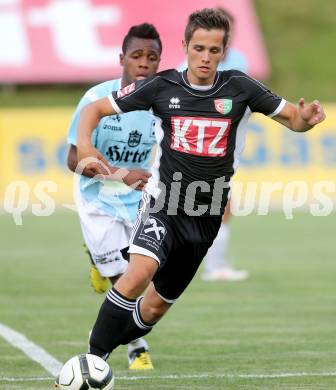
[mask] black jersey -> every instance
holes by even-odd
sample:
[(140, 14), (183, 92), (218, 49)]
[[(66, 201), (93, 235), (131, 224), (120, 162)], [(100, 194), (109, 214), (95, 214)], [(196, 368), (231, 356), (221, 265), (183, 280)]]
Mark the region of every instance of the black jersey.
[[(251, 112), (259, 112), (272, 117), (280, 112), (286, 102), (270, 91), (259, 82), (239, 71), (234, 70), (218, 72), (213, 86), (207, 90), (200, 90), (193, 87), (187, 82), (186, 71), (167, 70), (145, 79), (131, 84), (123, 89), (113, 93), (109, 97), (114, 108), (120, 113), (135, 110), (153, 110), (161, 125), (156, 127), (156, 134), (158, 146), (156, 159), (152, 169), (152, 176), (146, 190), (156, 198), (160, 192), (164, 199), (162, 207), (170, 213), (174, 213), (174, 203), (178, 212), (196, 215), (222, 214), (227, 191), (223, 190), (223, 181), (229, 182), (237, 166), (244, 144), (247, 120)], [(218, 192), (223, 200), (218, 200)]]

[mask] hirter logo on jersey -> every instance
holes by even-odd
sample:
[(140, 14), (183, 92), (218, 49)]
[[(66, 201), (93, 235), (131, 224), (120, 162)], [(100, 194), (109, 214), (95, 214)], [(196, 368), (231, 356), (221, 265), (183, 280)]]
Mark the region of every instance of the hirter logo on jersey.
[(117, 93), (117, 97), (120, 98), (125, 96), (129, 94), (135, 90), (135, 82), (132, 82), (134, 83), (128, 85), (122, 89), (118, 90)]
[(224, 115), (228, 113), (232, 110), (232, 100), (230, 99), (215, 99), (214, 102), (216, 110), (220, 113)]
[(172, 117), (172, 137), (171, 148), (178, 151), (195, 155), (204, 156), (217, 157), (224, 156), (226, 153), (228, 136), (231, 126), (231, 119), (212, 118), (192, 117)]

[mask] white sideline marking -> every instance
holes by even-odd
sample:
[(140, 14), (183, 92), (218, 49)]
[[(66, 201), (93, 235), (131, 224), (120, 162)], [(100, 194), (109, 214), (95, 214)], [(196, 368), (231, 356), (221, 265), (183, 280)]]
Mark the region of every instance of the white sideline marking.
[(307, 373), (304, 372), (300, 373), (285, 373), (263, 374), (212, 374), (178, 375), (152, 376), (142, 376), (120, 377), (116, 377), (116, 380), (122, 380), (155, 379), (191, 379), (214, 378), (226, 378), (231, 379), (235, 378), (250, 379), (257, 379), (276, 378), (299, 377), (325, 377), (336, 376), (336, 372), (316, 373)]
[[(4, 338), (8, 343), (25, 353), (29, 358), (38, 363), (49, 373), (54, 376), (58, 375), (63, 365), (62, 363), (57, 360), (42, 348), (26, 338), (24, 335), (0, 323), (0, 336)], [(0, 380), (4, 381), (7, 379), (0, 377)], [(27, 379), (22, 378), (24, 382)], [(12, 378), (7, 378), (8, 381)]]
[[(281, 378), (302, 377), (336, 377), (336, 372), (309, 373), (305, 372), (300, 372), (296, 373), (294, 372), (292, 373), (285, 373), (263, 374), (213, 374), (183, 375), (143, 376), (126, 376), (116, 377), (116, 380), (125, 381), (139, 380), (172, 379), (178, 380), (189, 379), (216, 378), (218, 379), (223, 378), (232, 379), (236, 378), (247, 379), (277, 379)], [(47, 381), (55, 379), (52, 377), (25, 377), (18, 378), (10, 377), (0, 377), (0, 382), (16, 382)]]

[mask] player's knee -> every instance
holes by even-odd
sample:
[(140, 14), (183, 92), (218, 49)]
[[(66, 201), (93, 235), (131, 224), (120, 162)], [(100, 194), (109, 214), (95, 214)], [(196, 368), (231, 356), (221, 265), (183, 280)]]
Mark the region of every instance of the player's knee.
[(111, 276), (109, 278), (110, 281), (113, 287), (115, 284), (119, 279), (122, 275), (123, 274), (117, 274), (119, 275)]
[(119, 291), (124, 295), (130, 299), (136, 298), (143, 293), (149, 284), (151, 280), (151, 275), (149, 275), (145, 272), (139, 272), (138, 274), (130, 273), (126, 271), (117, 281), (114, 286)]
[(167, 311), (169, 308), (171, 306), (165, 303), (160, 303), (162, 304), (151, 304), (147, 305), (144, 309), (147, 322), (152, 323), (159, 321), (164, 315)]

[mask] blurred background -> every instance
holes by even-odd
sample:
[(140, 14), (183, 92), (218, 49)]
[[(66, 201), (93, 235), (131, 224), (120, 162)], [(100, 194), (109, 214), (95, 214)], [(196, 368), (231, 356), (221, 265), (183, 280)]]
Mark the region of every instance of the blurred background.
[[(156, 370), (147, 379), (128, 380), (124, 349), (118, 349), (110, 360), (119, 377), (119, 389), (264, 389), (335, 389), (335, 289), (336, 121), (335, 75), (336, 63), (336, 0), (195, 0), (191, 1), (79, 0), (0, 0), (0, 322), (24, 334), (62, 362), (87, 349), (87, 335), (103, 297), (93, 293), (89, 284), (89, 262), (84, 250), (77, 216), (73, 209), (73, 175), (66, 169), (67, 131), (72, 113), (81, 96), (90, 86), (122, 75), (118, 60), (122, 39), (131, 25), (146, 21), (155, 24), (163, 40), (162, 69), (180, 66), (184, 59), (181, 44), (185, 23), (190, 12), (203, 7), (222, 6), (234, 15), (236, 28), (231, 47), (244, 57), (247, 73), (260, 80), (276, 93), (295, 103), (303, 96), (308, 102), (318, 98), (325, 106), (327, 120), (306, 135), (293, 133), (268, 118), (253, 114), (248, 126), (247, 141), (233, 189), (232, 213), (245, 218), (233, 218), (230, 251), (236, 266), (249, 270), (251, 278), (241, 283), (205, 283), (197, 276), (187, 291), (149, 338)], [(33, 390), (49, 388), (53, 377), (0, 337), (0, 388)]]

